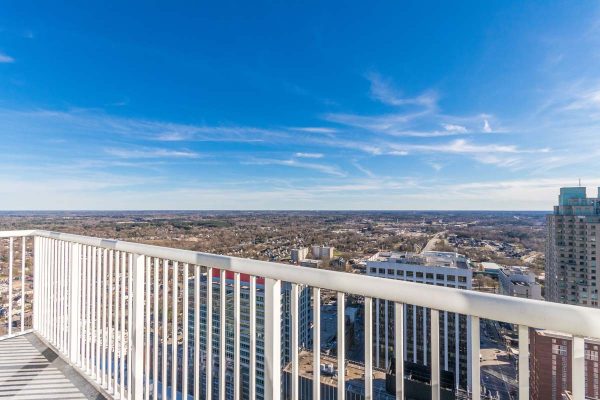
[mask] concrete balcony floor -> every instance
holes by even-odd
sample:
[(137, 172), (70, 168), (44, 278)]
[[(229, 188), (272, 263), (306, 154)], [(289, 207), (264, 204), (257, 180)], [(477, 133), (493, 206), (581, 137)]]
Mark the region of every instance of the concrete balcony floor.
[(25, 335), (11, 338), (0, 341), (0, 399), (32, 400), (45, 399), (107, 399), (102, 394), (71, 366), (63, 361), (53, 350), (48, 348), (33, 332)]

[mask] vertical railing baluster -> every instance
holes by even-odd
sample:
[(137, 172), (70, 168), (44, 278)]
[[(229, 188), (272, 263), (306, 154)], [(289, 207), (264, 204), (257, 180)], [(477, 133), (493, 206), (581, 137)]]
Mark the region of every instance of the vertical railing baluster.
[(130, 354), (130, 358), (128, 358), (128, 377), (128, 386), (130, 390), (130, 395), (127, 399), (136, 400), (142, 400), (144, 396), (144, 353), (145, 349), (144, 342), (144, 329), (145, 317), (144, 319), (145, 301), (145, 256), (137, 254), (136, 255), (130, 254), (129, 265), (130, 263), (129, 273), (130, 275), (129, 280), (130, 284), (128, 296), (129, 296), (129, 305), (130, 323), (128, 326), (128, 331)]
[(101, 338), (102, 330), (101, 332), (102, 312), (102, 270), (101, 249), (96, 248), (96, 272), (97, 276), (96, 287), (96, 332), (95, 339), (96, 343), (95, 350), (95, 361), (96, 369), (95, 376), (97, 381), (101, 383), (101, 356), (100, 352), (101, 348)]
[[(135, 267), (133, 253), (128, 253), (128, 264), (127, 272), (128, 277), (127, 281), (128, 285), (127, 289), (128, 295), (128, 299), (127, 304), (128, 308), (127, 329), (127, 376), (126, 380), (127, 384), (127, 394), (129, 400), (132, 397), (133, 393), (133, 372), (131, 366), (133, 361), (133, 354), (132, 337), (136, 332), (133, 330), (137, 328), (133, 324), (133, 275)], [(142, 319), (142, 341), (143, 339), (143, 310), (140, 315)], [(143, 376), (143, 367), (138, 370), (141, 376)], [(140, 349), (144, 342), (140, 342)], [(143, 287), (142, 289), (142, 297), (143, 295)]]
[(8, 335), (12, 335), (12, 328), (13, 318), (12, 314), (13, 310), (13, 237), (9, 237), (9, 257), (8, 291)]
[(80, 267), (82, 272), (81, 289), (81, 317), (80, 326), (81, 330), (80, 349), (80, 367), (85, 371), (87, 368), (87, 326), (88, 316), (87, 318), (88, 290), (87, 284), (88, 280), (87, 251), (87, 246), (81, 244), (79, 251), (81, 255)]
[(299, 289), (298, 284), (292, 283), (290, 295), (290, 305), (291, 331), (291, 347), (290, 351), (291, 355), (291, 399), (295, 400), (299, 400), (299, 371), (298, 367), (299, 349), (299, 304), (298, 306), (299, 298)]
[(172, 280), (173, 284), (172, 295), (172, 351), (171, 358), (172, 356), (171, 375), (171, 399), (177, 399), (177, 380), (178, 358), (177, 348), (178, 346), (178, 278), (178, 262), (174, 261), (173, 264), (173, 276)]
[(267, 278), (265, 279), (264, 316), (264, 338), (265, 346), (264, 355), (265, 362), (264, 385), (264, 399), (279, 400), (281, 397), (281, 306), (281, 281)]
[(148, 400), (150, 396), (150, 329), (151, 331), (150, 322), (151, 284), (152, 280), (151, 279), (150, 268), (151, 258), (148, 256), (145, 260), (145, 281), (146, 279), (145, 288), (145, 355), (144, 359), (145, 363), (144, 384), (144, 399)]
[(69, 321), (67, 312), (68, 312), (67, 296), (68, 296), (67, 286), (68, 278), (68, 247), (66, 241), (61, 241), (61, 280), (60, 284), (61, 288), (61, 307), (60, 311), (61, 315), (60, 342), (59, 340), (60, 345), (59, 349), (64, 353), (68, 354), (68, 343), (67, 343), (69, 331), (68, 326)]
[(440, 350), (439, 317), (439, 311), (435, 309), (431, 309), (430, 324), (430, 334), (431, 338), (430, 342), (431, 364), (431, 380), (432, 400), (441, 400), (440, 364)]
[[(471, 400), (479, 400), (481, 395), (480, 358), (480, 318), (476, 316), (471, 316), (471, 360), (470, 360), (472, 367), (471, 380), (472, 378), (471, 387)], [(458, 313), (455, 324), (458, 324)]]
[(122, 400), (125, 396), (125, 330), (126, 306), (125, 299), (126, 283), (127, 285), (126, 276), (127, 266), (126, 259), (126, 255), (124, 252), (120, 252), (120, 277), (121, 281), (120, 286), (121, 293), (120, 294), (120, 307), (120, 338), (119, 365), (120, 369), (119, 373), (120, 391), (119, 393)]
[(25, 276), (26, 258), (26, 236), (22, 237), (21, 262), (21, 300), (20, 331), (24, 333), (25, 327), (25, 314), (26, 296), (25, 292), (26, 286)]
[(188, 322), (189, 314), (189, 266), (186, 262), (183, 266), (183, 288), (182, 305), (183, 311), (182, 315), (183, 329), (182, 358), (182, 399), (187, 399), (188, 395), (188, 366), (189, 356), (188, 352), (189, 340), (189, 320)]
[[(40, 299), (40, 314), (39, 319), (43, 337), (48, 339), (48, 304), (49, 302), (48, 285), (50, 281), (48, 278), (48, 255), (49, 251), (48, 244), (48, 238), (40, 238), (41, 242), (41, 254), (42, 254), (40, 262), (41, 265), (40, 270), (40, 288), (43, 290), (39, 297)], [(44, 316), (42, 319), (42, 313)]]
[(406, 340), (404, 337), (404, 304), (398, 303), (394, 303), (394, 347), (395, 367), (394, 365), (395, 373), (395, 394), (397, 400), (404, 400), (404, 340)]
[(365, 297), (364, 302), (364, 336), (365, 358), (365, 400), (373, 400), (373, 299), (369, 297)]
[(320, 400), (320, 355), (321, 350), (320, 335), (320, 288), (314, 287), (312, 288), (313, 302), (313, 375), (312, 396), (313, 400)]
[(250, 291), (249, 295), (250, 315), (249, 317), (250, 329), (249, 333), (250, 337), (249, 380), (249, 400), (255, 400), (256, 396), (256, 276), (250, 276)]
[(200, 366), (200, 300), (200, 277), (201, 271), (199, 265), (194, 265), (194, 325), (193, 330), (194, 334), (193, 338), (194, 342), (194, 363), (193, 367), (194, 373), (194, 386), (193, 395), (194, 399), (200, 399), (200, 386), (201, 381)]
[(159, 380), (158, 369), (158, 353), (159, 331), (159, 299), (160, 295), (159, 280), (159, 259), (154, 257), (154, 263), (153, 268), (154, 272), (153, 276), (154, 280), (153, 284), (154, 288), (153, 295), (154, 295), (153, 302), (153, 321), (154, 325), (153, 330), (153, 375), (152, 373), (153, 381), (153, 399), (158, 400), (158, 384)]
[(518, 373), (519, 395), (519, 399), (529, 399), (529, 384), (530, 386), (529, 377), (529, 327), (520, 324), (518, 327), (519, 352), (518, 363)]
[(40, 237), (36, 236), (33, 236), (33, 247), (32, 251), (33, 257), (32, 263), (33, 267), (33, 280), (32, 285), (33, 289), (32, 312), (32, 328), (35, 332), (40, 330), (39, 319), (40, 309), (39, 307), (41, 290), (40, 281), (40, 259), (41, 255), (40, 250)]
[(108, 318), (108, 327), (107, 325), (108, 333), (107, 338), (108, 342), (107, 347), (107, 384), (107, 389), (108, 393), (113, 393), (113, 361), (114, 357), (113, 340), (113, 331), (114, 327), (113, 318), (113, 300), (114, 298), (113, 293), (114, 289), (113, 287), (114, 265), (114, 251), (109, 249), (108, 254)]
[(91, 301), (90, 305), (91, 309), (90, 326), (90, 345), (91, 343), (90, 356), (91, 368), (90, 375), (95, 379), (97, 376), (96, 360), (97, 362), (97, 336), (96, 338), (97, 330), (97, 300), (97, 261), (96, 257), (97, 255), (97, 249), (92, 246), (91, 253)]
[(345, 294), (342, 292), (337, 292), (337, 364), (338, 372), (337, 395), (337, 400), (345, 400), (345, 352), (346, 348), (345, 341)]
[(226, 400), (226, 322), (226, 295), (227, 297), (226, 288), (226, 271), (222, 268), (220, 271), (220, 305), (219, 309), (220, 313), (219, 326), (219, 343), (220, 347), (219, 352), (219, 400)]
[(240, 273), (234, 273), (234, 295), (233, 299), (234, 325), (234, 357), (233, 361), (234, 367), (234, 399), (241, 399), (241, 385), (240, 380), (241, 376), (240, 367), (241, 358), (240, 351), (241, 348), (240, 343), (240, 330), (241, 326), (240, 321)]
[(86, 372), (91, 374), (91, 370), (92, 366), (91, 362), (92, 356), (92, 346), (91, 348), (92, 332), (91, 328), (92, 326), (92, 305), (93, 297), (92, 293), (93, 283), (93, 273), (92, 258), (93, 256), (91, 246), (87, 246), (86, 257), (87, 278), (86, 303)]
[(100, 352), (101, 338), (102, 305), (102, 270), (101, 249), (96, 248), (95, 252), (96, 268), (96, 297), (95, 342), (95, 375), (97, 382), (101, 382), (101, 356)]
[(162, 283), (163, 289), (162, 316), (162, 353), (161, 357), (162, 365), (162, 378), (161, 393), (162, 399), (167, 399), (167, 392), (168, 382), (167, 371), (168, 367), (167, 363), (168, 325), (168, 279), (169, 261), (165, 259), (163, 262), (163, 279)]
[(69, 324), (70, 334), (70, 345), (69, 354), (72, 362), (78, 366), (80, 363), (80, 310), (80, 301), (81, 297), (80, 288), (81, 260), (81, 245), (76, 243), (71, 243), (71, 260), (70, 289), (70, 303), (71, 305), (69, 314), (70, 320)]
[(101, 383), (102, 387), (106, 387), (108, 378), (107, 375), (107, 360), (108, 356), (107, 337), (107, 333), (108, 329), (107, 324), (107, 300), (110, 290), (108, 287), (107, 277), (108, 273), (108, 250), (103, 248), (102, 255), (102, 311), (101, 334), (101, 364), (102, 378)]
[(120, 277), (121, 273), (120, 268), (120, 251), (114, 251), (115, 273), (115, 294), (114, 311), (115, 309), (114, 318), (114, 338), (113, 361), (113, 393), (115, 396), (119, 393), (120, 394), (119, 380), (120, 366), (120, 353), (121, 355), (120, 346), (121, 341), (120, 328), (121, 330), (120, 321)]
[(212, 366), (213, 358), (212, 360), (213, 344), (212, 342), (213, 330), (213, 271), (212, 266), (207, 268), (206, 283), (206, 323), (207, 327), (206, 336), (206, 390), (205, 399), (212, 399)]
[(57, 239), (56, 246), (56, 269), (57, 273), (56, 278), (56, 325), (56, 334), (54, 342), (52, 344), (60, 351), (62, 347), (62, 336), (63, 328), (62, 311), (63, 301), (62, 303), (63, 289), (62, 281), (63, 275), (63, 253), (62, 248), (63, 242), (58, 240)]

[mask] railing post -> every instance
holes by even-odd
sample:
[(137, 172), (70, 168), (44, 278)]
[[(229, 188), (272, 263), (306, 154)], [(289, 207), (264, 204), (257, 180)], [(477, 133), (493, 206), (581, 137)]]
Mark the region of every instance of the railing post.
[(585, 342), (583, 337), (575, 336), (573, 337), (572, 352), (572, 394), (574, 400), (585, 400), (585, 394)]
[(265, 279), (265, 297), (264, 302), (265, 306), (265, 326), (264, 330), (265, 354), (265, 383), (264, 394), (266, 399), (279, 400), (281, 391), (281, 367), (280, 369), (281, 359), (281, 281), (272, 279)]
[(69, 326), (69, 356), (72, 362), (78, 365), (79, 357), (80, 333), (80, 310), (81, 306), (80, 302), (81, 296), (80, 288), (81, 270), (81, 245), (76, 243), (71, 243), (71, 264), (70, 287), (69, 293), (70, 295)]
[(40, 310), (39, 306), (40, 292), (39, 282), (40, 256), (40, 239), (38, 236), (34, 236), (33, 239), (34, 244), (33, 245), (33, 296), (32, 327), (34, 331), (39, 331), (39, 318)]
[[(471, 387), (471, 400), (479, 400), (481, 393), (481, 380), (480, 357), (480, 318), (477, 316), (471, 316), (471, 360), (470, 360), (472, 367), (471, 380), (472, 378)], [(456, 325), (459, 325), (459, 316), (456, 314)]]
[(129, 293), (133, 300), (131, 309), (132, 315), (132, 327), (130, 327), (130, 342), (132, 359), (128, 368), (131, 368), (131, 382), (127, 382), (130, 384), (132, 400), (142, 400), (144, 387), (144, 296), (144, 282), (145, 256), (141, 255), (134, 255), (132, 267), (133, 271), (132, 293)]
[(529, 399), (530, 380), (529, 363), (530, 356), (529, 353), (529, 328), (523, 325), (519, 325), (518, 328), (519, 348), (518, 369), (519, 398)]

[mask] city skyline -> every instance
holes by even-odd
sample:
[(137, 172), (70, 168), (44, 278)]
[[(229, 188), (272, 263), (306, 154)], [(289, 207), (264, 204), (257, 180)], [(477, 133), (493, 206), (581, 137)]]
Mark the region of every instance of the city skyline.
[(6, 7), (0, 18), (0, 184), (0, 209), (223, 209), (544, 210), (550, 212), (557, 196), (556, 187), (577, 186), (579, 177), (587, 188), (600, 186), (593, 172), (598, 166), (600, 115), (600, 10), (596, 3), (493, 3), (360, 5), (356, 4), (273, 4), (189, 6), (179, 7), (90, 3), (78, 8), (68, 5), (19, 2)]

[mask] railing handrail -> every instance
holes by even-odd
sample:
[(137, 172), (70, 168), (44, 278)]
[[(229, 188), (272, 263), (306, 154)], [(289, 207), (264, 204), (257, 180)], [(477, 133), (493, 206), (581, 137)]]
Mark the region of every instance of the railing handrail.
[(600, 310), (592, 308), (498, 295), (405, 281), (303, 267), (293, 265), (198, 252), (124, 241), (40, 230), (25, 230), (21, 231), (0, 232), (0, 237), (19, 236), (38, 236), (164, 259), (193, 265), (208, 266), (219, 269), (316, 287), (341, 292), (445, 311), (521, 325), (563, 332), (582, 337), (600, 337)]

